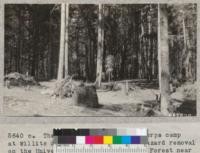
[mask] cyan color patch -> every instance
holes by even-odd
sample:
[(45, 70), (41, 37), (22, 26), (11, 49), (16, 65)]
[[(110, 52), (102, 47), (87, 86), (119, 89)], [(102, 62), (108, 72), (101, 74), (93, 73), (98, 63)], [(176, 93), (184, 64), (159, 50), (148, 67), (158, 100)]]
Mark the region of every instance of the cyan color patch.
[(122, 139), (122, 144), (131, 144), (131, 136), (122, 136), (121, 141)]

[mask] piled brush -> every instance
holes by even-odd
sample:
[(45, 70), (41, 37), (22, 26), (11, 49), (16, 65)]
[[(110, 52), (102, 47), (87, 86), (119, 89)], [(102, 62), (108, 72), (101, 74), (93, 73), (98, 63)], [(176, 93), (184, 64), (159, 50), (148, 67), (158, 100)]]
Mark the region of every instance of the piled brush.
[(60, 97), (62, 98), (67, 97), (71, 97), (74, 89), (73, 81), (71, 76), (69, 76), (64, 79), (60, 80), (56, 82), (52, 96)]
[(84, 84), (83, 81), (79, 81), (73, 80), (73, 77), (71, 76), (69, 76), (57, 82), (56, 83), (54, 91), (52, 95), (52, 96), (61, 97), (59, 98), (71, 97), (73, 98), (73, 102), (77, 105), (85, 106), (88, 107), (93, 108), (97, 108), (99, 107), (98, 98), (96, 90), (96, 88), (94, 85)]
[(41, 85), (34, 79), (34, 77), (27, 75), (21, 74), (17, 72), (12, 72), (14, 73), (7, 74), (4, 78), (4, 85), (8, 87), (9, 88), (11, 86), (37, 86)]

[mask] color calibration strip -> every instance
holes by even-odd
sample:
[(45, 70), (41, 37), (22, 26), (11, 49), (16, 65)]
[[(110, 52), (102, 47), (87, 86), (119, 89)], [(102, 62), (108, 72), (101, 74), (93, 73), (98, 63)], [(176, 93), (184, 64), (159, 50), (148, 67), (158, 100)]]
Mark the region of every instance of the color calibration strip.
[(53, 136), (94, 136), (101, 135), (99, 136), (114, 135), (126, 135), (143, 136), (147, 136), (147, 129), (145, 128), (130, 128), (126, 129), (53, 129)]
[(54, 144), (148, 144), (148, 140), (147, 136), (54, 136)]
[(53, 133), (54, 139), (54, 144), (148, 144), (147, 129), (80, 129), (76, 130), (72, 129), (65, 129), (57, 130), (55, 128)]

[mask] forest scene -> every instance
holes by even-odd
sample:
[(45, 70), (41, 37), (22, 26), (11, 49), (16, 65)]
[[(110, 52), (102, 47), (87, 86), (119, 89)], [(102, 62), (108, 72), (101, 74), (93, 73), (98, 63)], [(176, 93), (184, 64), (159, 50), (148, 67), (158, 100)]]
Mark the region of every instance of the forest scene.
[(8, 116), (33, 116), (37, 117), (42, 116), (134, 116), (138, 117), (157, 116), (196, 116), (196, 84), (197, 66), (196, 61), (197, 47), (197, 8), (196, 4), (183, 4), (179, 5), (167, 4), (73, 4), (62, 3), (64, 4), (5, 4), (5, 26), (4, 79), (4, 102), (3, 106), (4, 114)]

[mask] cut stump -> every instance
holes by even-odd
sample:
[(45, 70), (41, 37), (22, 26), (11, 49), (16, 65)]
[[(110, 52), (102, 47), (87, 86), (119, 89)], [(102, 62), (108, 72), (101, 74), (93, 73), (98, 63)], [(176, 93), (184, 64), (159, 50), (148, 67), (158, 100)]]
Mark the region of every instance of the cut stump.
[(87, 86), (81, 85), (80, 86), (76, 86), (76, 87), (73, 94), (73, 100), (76, 105), (82, 105), (88, 107), (94, 108), (98, 108), (99, 107), (98, 98), (95, 86), (91, 85), (85, 85)]

